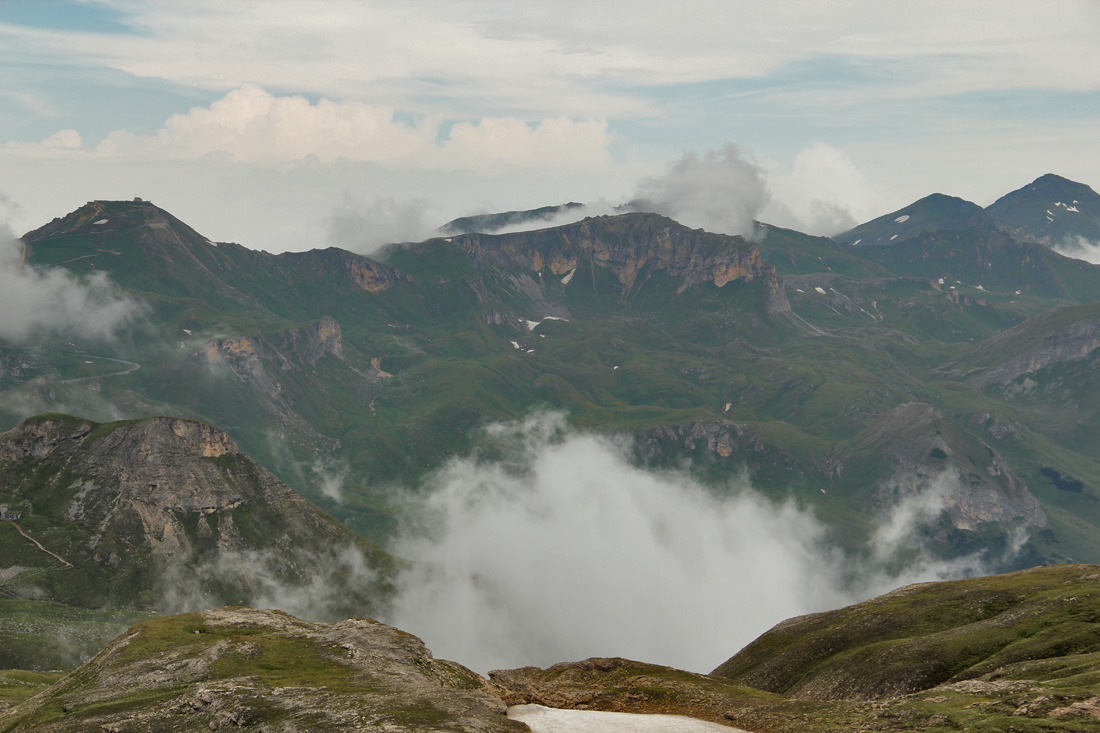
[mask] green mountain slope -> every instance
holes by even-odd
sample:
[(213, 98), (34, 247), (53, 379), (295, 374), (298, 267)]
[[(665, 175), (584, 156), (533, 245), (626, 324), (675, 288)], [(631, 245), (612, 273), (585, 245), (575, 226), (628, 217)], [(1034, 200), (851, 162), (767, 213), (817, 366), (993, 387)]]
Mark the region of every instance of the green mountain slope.
[(978, 205), (960, 198), (937, 193), (923, 198), (903, 208), (872, 220), (834, 237), (836, 241), (846, 244), (861, 246), (888, 245), (902, 242), (923, 232), (947, 230), (1013, 231), (1011, 227), (999, 221), (992, 215)]
[(882, 699), (975, 680), (1026, 680), (1057, 688), (1073, 689), (1094, 685), (1100, 659), (1100, 638), (1095, 625), (1100, 616), (1100, 577), (1095, 566), (1075, 565), (1037, 568), (1006, 575), (910, 586), (845, 609), (795, 618), (779, 624), (711, 673), (739, 684), (804, 699)]
[[(819, 513), (854, 552), (860, 548), (899, 475), (929, 482), (945, 471), (957, 473), (967, 491), (929, 532), (937, 552), (953, 555), (984, 546), (998, 557), (1021, 522), (1032, 538), (1015, 562), (1100, 558), (1100, 517), (1075, 511), (1043, 471), (1051, 469), (1084, 483), (1074, 502), (1100, 496), (1100, 478), (1091, 459), (1034, 415), (941, 367), (979, 343), (1053, 307), (1098, 299), (1100, 269), (984, 230), (924, 233), (892, 247), (853, 247), (771, 226), (760, 232), (763, 243), (692, 230), (652, 213), (593, 218), (560, 227), (503, 235), (467, 234), (386, 248), (373, 259), (334, 249), (273, 255), (230, 244), (214, 244), (145, 202), (96, 202), (27, 236), (30, 266), (56, 262), (79, 273), (98, 267), (147, 307), (145, 322), (110, 344), (68, 343), (47, 335), (34, 344), (0, 344), (0, 415), (9, 427), (34, 412), (73, 411), (101, 420), (171, 413), (212, 423), (313, 502), (382, 543), (395, 526), (388, 503), (393, 482), (415, 486), (427, 472), (484, 441), (477, 428), (548, 407), (564, 411), (576, 427), (634, 435), (638, 461), (661, 467), (685, 466), (719, 492), (744, 469), (758, 488), (777, 498), (793, 496)], [(881, 427), (920, 404), (922, 437), (939, 436), (919, 457)], [(142, 368), (108, 377), (114, 364), (99, 357), (127, 360)], [(125, 246), (143, 263), (140, 271), (126, 263)]]
[(1000, 220), (1024, 229), (1033, 237), (1047, 246), (1055, 246), (1081, 237), (1093, 242), (1100, 241), (1100, 195), (1087, 185), (1074, 182), (1053, 174), (1045, 174), (1028, 185), (1007, 194), (986, 208), (987, 212)]

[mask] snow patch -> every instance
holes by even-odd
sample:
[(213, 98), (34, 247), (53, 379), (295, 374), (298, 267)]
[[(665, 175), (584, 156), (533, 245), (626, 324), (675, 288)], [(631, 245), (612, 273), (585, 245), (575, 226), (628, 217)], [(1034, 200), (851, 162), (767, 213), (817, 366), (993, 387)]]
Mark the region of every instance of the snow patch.
[(515, 705), (507, 709), (507, 718), (526, 723), (533, 733), (655, 733), (736, 733), (743, 730), (711, 722), (683, 716), (549, 708), (536, 704)]
[(92, 223), (94, 224), (92, 225), (100, 225), (108, 223), (109, 219), (101, 219)]
[(862, 238), (858, 239), (853, 243), (853, 247), (855, 245), (857, 245), (863, 240), (861, 239)]
[(568, 285), (572, 278), (577, 268), (571, 270), (562, 278), (561, 283), (564, 285)]
[(907, 215), (901, 215), (894, 220), (895, 223), (903, 223), (909, 220), (911, 216)]
[(892, 241), (898, 237), (900, 235), (895, 234), (890, 237), (890, 241)]
[(517, 350), (521, 349), (521, 347), (517, 342), (513, 340), (514, 341), (510, 341), (511, 345)]
[(987, 292), (983, 286), (979, 284), (974, 286), (975, 288), (984, 292)]
[(796, 291), (804, 294), (804, 291), (798, 288), (796, 288)]
[(542, 319), (545, 320), (555, 320), (559, 321), (570, 322), (566, 318), (550, 316), (547, 316)]
[(815, 286), (814, 290), (818, 293), (822, 295), (826, 295), (827, 294), (825, 290), (820, 287)]
[(943, 278), (939, 278), (938, 283), (940, 285), (946, 284), (945, 283), (945, 279)]
[(541, 321), (534, 321), (526, 319), (522, 319), (529, 331), (531, 331), (541, 323)]

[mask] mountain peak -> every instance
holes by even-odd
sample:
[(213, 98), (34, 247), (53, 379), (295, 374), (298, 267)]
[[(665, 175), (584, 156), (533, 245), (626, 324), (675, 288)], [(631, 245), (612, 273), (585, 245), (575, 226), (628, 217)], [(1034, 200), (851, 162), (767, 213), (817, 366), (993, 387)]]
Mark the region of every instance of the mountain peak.
[(1100, 241), (1100, 196), (1089, 186), (1051, 173), (1041, 176), (1031, 183), (1000, 198), (985, 210), (1001, 220), (1024, 229), (1040, 242), (1048, 246), (1054, 246), (1066, 243), (1075, 244), (1078, 237), (1093, 241)]
[(961, 198), (940, 193), (932, 193), (898, 210), (872, 220), (834, 237), (836, 241), (853, 245), (882, 245), (895, 244), (912, 238), (924, 232), (943, 230), (974, 230), (1003, 231), (1007, 228), (976, 204)]

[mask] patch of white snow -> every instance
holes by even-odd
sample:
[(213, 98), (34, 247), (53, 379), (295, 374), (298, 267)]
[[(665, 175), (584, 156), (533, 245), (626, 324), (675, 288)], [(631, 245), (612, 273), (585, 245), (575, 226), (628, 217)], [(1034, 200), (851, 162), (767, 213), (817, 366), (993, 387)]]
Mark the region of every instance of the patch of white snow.
[(524, 324), (525, 323), (528, 330), (532, 330), (539, 325), (542, 321), (534, 321), (526, 319), (523, 319)]
[(862, 238), (858, 239), (853, 243), (853, 247), (855, 245), (857, 245), (863, 240), (861, 239)]
[(193, 334), (191, 330), (189, 329), (183, 328), (185, 329), (181, 329), (189, 336), (192, 336)]
[(827, 294), (825, 290), (820, 287), (816, 286), (815, 286), (814, 290), (818, 293), (822, 295), (826, 295)]
[(514, 341), (510, 341), (511, 345), (516, 349), (521, 349), (521, 347), (517, 342), (513, 340)]
[(571, 270), (562, 278), (561, 283), (564, 285), (568, 285), (572, 278), (577, 268)]
[(986, 292), (984, 287), (981, 285), (979, 284), (974, 286), (977, 289), (982, 290), (980, 291)]
[(804, 293), (804, 291), (798, 288), (796, 288), (796, 291), (800, 293)]
[(910, 215), (903, 215), (898, 217), (893, 221), (896, 223), (903, 223), (910, 219)]
[(735, 728), (685, 716), (549, 708), (535, 704), (510, 706), (507, 711), (507, 718), (525, 723), (535, 733), (745, 733), (742, 729)]
[(92, 225), (100, 225), (108, 223), (109, 219), (101, 219), (92, 223), (94, 224)]
[(559, 321), (570, 322), (566, 318), (550, 316), (547, 316), (542, 319), (545, 320), (555, 320)]
[(898, 235), (897, 234), (890, 236), (890, 241), (892, 241), (898, 237)]

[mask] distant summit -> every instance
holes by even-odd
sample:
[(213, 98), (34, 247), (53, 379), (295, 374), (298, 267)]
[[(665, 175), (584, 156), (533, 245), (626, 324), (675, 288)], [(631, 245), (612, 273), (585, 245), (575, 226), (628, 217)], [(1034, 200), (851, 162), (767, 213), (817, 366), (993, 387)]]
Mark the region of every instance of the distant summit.
[(536, 222), (550, 222), (559, 215), (571, 211), (585, 208), (584, 204), (571, 202), (557, 206), (549, 206), (528, 210), (493, 213), (457, 218), (438, 228), (439, 233), (445, 236), (473, 233), (494, 233), (509, 228)]
[(872, 220), (834, 237), (836, 241), (857, 246), (896, 244), (915, 237), (923, 232), (946, 230), (970, 230), (1001, 231), (1011, 234), (1016, 234), (1012, 227), (999, 222), (996, 218), (976, 204), (957, 197), (934, 193), (898, 210)]
[(1005, 195), (988, 207), (986, 211), (1000, 220), (1024, 229), (1039, 242), (1048, 246), (1055, 246), (1081, 237), (1094, 242), (1100, 241), (1100, 196), (1090, 187), (1053, 174), (1047, 174), (1038, 178), (1030, 184)]

